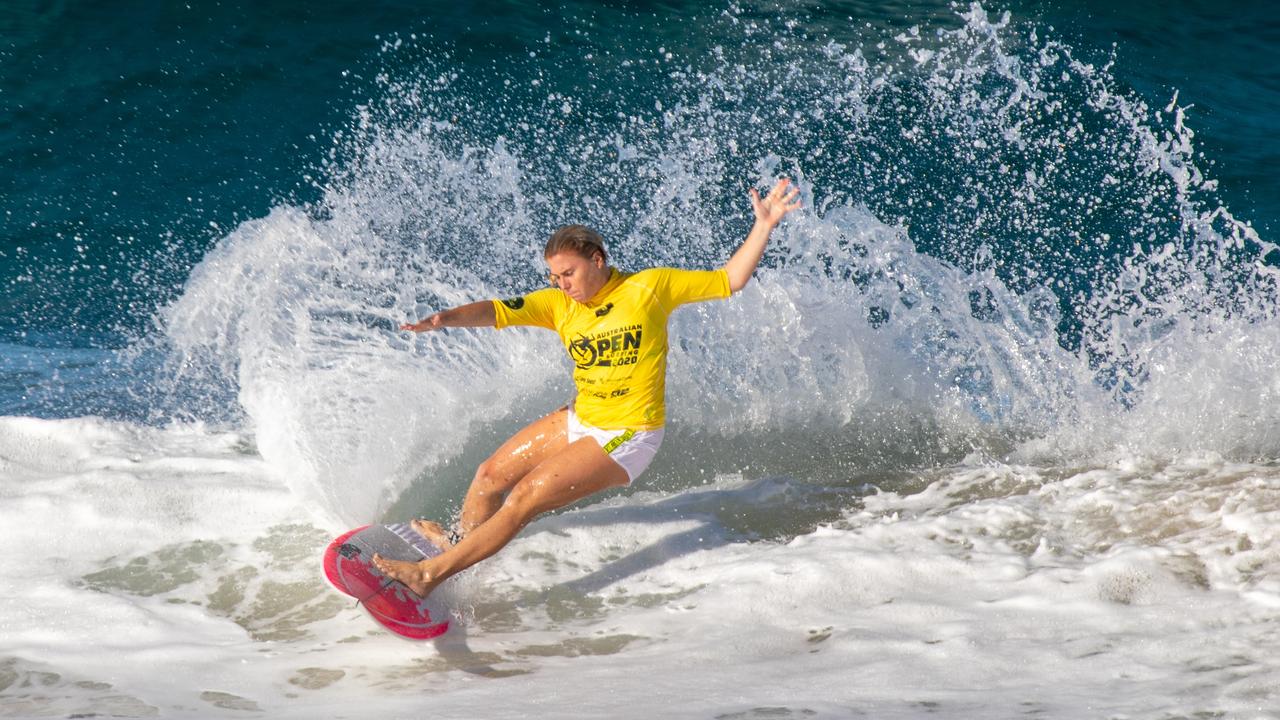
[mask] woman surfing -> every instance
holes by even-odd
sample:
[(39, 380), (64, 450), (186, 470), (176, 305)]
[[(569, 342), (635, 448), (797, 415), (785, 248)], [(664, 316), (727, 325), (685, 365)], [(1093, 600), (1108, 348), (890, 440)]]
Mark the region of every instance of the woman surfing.
[(549, 238), (544, 251), (551, 286), (518, 298), (476, 302), (439, 312), (400, 329), (421, 332), (453, 327), (539, 326), (558, 332), (575, 366), (576, 397), (570, 404), (534, 421), (513, 435), (478, 467), (465, 498), (455, 534), (436, 523), (418, 519), (412, 527), (445, 550), (440, 554), (417, 563), (391, 560), (374, 554), (373, 562), (380, 570), (424, 598), (446, 579), (498, 552), (536, 517), (609, 488), (631, 484), (647, 468), (661, 446), (664, 429), (668, 315), (682, 304), (724, 298), (744, 287), (758, 266), (773, 228), (789, 213), (800, 207), (799, 190), (783, 177), (763, 199), (753, 187), (749, 193), (756, 221), (747, 237), (722, 268), (715, 270), (650, 269), (628, 274), (610, 266), (601, 235), (582, 225), (562, 226)]

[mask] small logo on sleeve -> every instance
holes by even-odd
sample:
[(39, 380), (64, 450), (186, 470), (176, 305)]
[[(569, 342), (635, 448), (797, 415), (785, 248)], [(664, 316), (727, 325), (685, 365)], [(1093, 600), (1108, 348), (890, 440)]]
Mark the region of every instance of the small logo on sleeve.
[(505, 299), (500, 302), (512, 310), (519, 310), (524, 306), (525, 302), (524, 297), (517, 297), (515, 298)]

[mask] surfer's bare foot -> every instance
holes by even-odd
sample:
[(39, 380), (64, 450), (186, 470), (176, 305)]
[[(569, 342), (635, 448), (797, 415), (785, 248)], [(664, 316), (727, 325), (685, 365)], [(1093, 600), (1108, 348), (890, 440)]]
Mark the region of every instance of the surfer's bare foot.
[(437, 583), (433, 581), (428, 565), (428, 561), (417, 563), (387, 559), (375, 553), (372, 559), (373, 564), (382, 572), (389, 577), (403, 584), (420, 597), (425, 598), (434, 588)]
[(442, 550), (446, 550), (452, 547), (453, 544), (450, 539), (450, 535), (440, 524), (424, 519), (417, 519), (410, 522), (412, 528), (419, 534), (431, 542)]

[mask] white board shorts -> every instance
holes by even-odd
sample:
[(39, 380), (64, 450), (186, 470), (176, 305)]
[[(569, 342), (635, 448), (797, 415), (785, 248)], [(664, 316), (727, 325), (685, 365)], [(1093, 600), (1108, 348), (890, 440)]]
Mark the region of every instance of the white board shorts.
[(640, 476), (651, 463), (663, 441), (664, 429), (648, 430), (616, 429), (610, 430), (593, 427), (582, 423), (577, 416), (572, 404), (567, 407), (568, 442), (572, 443), (584, 437), (594, 438), (609, 457), (622, 467), (626, 472), (630, 483)]

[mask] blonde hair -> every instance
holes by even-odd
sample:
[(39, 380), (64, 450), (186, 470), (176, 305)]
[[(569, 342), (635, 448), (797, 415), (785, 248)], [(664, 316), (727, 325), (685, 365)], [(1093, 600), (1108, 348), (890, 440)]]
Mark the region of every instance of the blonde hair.
[(584, 225), (567, 225), (556, 230), (550, 237), (545, 246), (544, 257), (549, 257), (565, 252), (571, 252), (587, 259), (591, 259), (597, 251), (607, 262), (607, 253), (602, 236), (594, 230)]

